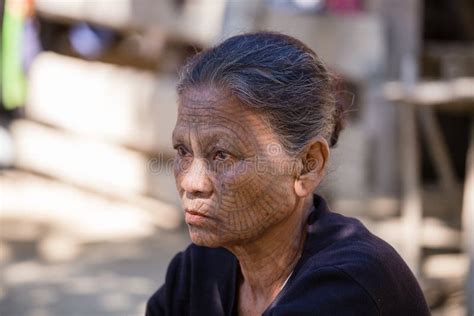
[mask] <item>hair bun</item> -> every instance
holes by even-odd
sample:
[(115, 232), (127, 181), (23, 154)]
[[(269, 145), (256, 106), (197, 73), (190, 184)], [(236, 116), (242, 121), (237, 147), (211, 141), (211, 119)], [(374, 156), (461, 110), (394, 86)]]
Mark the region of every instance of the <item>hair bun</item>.
[(341, 132), (345, 127), (347, 122), (347, 116), (349, 109), (353, 104), (354, 100), (354, 95), (350, 91), (345, 89), (345, 84), (341, 77), (337, 76), (333, 76), (331, 86), (334, 97), (335, 102), (334, 103), (335, 109), (333, 113), (333, 120), (334, 124), (333, 131), (330, 138), (330, 147), (334, 147), (337, 143)]

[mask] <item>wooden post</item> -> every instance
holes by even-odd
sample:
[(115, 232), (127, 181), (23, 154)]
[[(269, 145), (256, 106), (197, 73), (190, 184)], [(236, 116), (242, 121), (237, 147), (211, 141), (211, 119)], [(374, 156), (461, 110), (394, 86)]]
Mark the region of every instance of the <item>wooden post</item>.
[(466, 303), (467, 315), (474, 315), (474, 230), (474, 155), (474, 118), (471, 119), (470, 138), (470, 143), (468, 149), (466, 165), (466, 177), (464, 190), (463, 207), (463, 222), (464, 242), (465, 250), (469, 258), (469, 266), (466, 284)]
[[(401, 172), (402, 178), (402, 222), (404, 229), (403, 247), (402, 251), (406, 261), (416, 276), (420, 277), (421, 241), (421, 235), (423, 215), (422, 206), (422, 194), (420, 184), (420, 172), (419, 145), (418, 143), (416, 111), (415, 105), (409, 105), (402, 108), (400, 120), (401, 138), (402, 168)], [(403, 15), (401, 16), (400, 27), (399, 31), (404, 31), (407, 33), (398, 33), (401, 37), (400, 48), (401, 55), (400, 66), (400, 76), (406, 95), (411, 96), (418, 80), (418, 59), (421, 35), (420, 28), (420, 20), (422, 8), (421, 1), (417, 0), (411, 0), (397, 2), (402, 8)]]
[[(408, 58), (416, 59), (419, 53), (421, 38), (421, 31), (422, 1), (418, 0), (367, 0), (367, 5), (371, 11), (378, 12), (386, 24), (387, 45), (384, 75), (387, 80), (402, 80), (406, 89), (407, 87), (406, 76), (412, 77), (414, 84), (417, 80), (416, 70), (417, 66), (415, 61), (413, 68), (408, 69), (402, 65)], [(382, 120), (378, 118), (376, 119), (382, 123), (383, 133), (379, 128), (377, 131), (378, 135), (374, 136), (378, 149), (375, 154), (375, 183), (377, 190), (386, 191), (392, 191), (390, 188), (398, 184), (397, 179), (403, 186), (403, 179), (395, 178), (397, 170), (389, 157), (391, 154), (395, 155), (400, 148), (393, 146), (395, 129), (397, 122), (404, 129), (403, 122), (399, 122), (400, 117), (393, 117)], [(384, 109), (383, 104), (377, 104), (377, 115), (394, 116), (389, 109)], [(407, 69), (409, 73), (415, 70), (415, 74), (407, 74)], [(391, 149), (388, 145), (392, 145)]]
[(403, 237), (402, 254), (415, 275), (419, 277), (420, 268), (421, 246), (422, 212), (422, 203), (420, 183), (418, 140), (416, 121), (416, 111), (414, 106), (410, 105), (404, 105), (401, 109), (400, 121), (402, 126), (400, 126), (402, 148), (401, 153), (402, 196), (401, 218), (403, 227)]

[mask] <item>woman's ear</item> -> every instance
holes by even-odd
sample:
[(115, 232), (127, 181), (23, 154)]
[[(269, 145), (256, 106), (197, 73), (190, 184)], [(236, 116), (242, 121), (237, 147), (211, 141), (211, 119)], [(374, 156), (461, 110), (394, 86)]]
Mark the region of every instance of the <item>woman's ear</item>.
[(295, 179), (294, 187), (297, 195), (301, 197), (305, 197), (312, 194), (321, 181), (324, 176), (326, 167), (329, 159), (329, 146), (326, 140), (322, 137), (318, 136), (313, 139), (304, 149), (300, 156), (302, 166), (301, 171)]

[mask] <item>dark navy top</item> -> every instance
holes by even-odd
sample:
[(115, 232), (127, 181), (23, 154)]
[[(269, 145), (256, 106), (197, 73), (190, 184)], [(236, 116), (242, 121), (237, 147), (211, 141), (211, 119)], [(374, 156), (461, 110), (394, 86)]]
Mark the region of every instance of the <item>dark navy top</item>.
[[(415, 278), (405, 263), (393, 248), (385, 242), (372, 234), (357, 220), (331, 212), (323, 198), (314, 195), (314, 208), (308, 216), (307, 236), (302, 255), (296, 266), (292, 275), (282, 290), (262, 315), (365, 315), (430, 315), (429, 311), (421, 290)], [(237, 283), (240, 271), (239, 264), (235, 256), (224, 248), (212, 248), (190, 245), (186, 250), (176, 255), (169, 265), (164, 285), (148, 300), (146, 316), (161, 315), (237, 315)]]

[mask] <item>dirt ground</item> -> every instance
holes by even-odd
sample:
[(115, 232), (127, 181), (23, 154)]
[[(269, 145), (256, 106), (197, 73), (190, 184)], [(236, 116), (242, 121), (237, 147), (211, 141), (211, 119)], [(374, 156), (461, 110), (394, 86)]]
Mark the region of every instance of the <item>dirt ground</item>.
[(187, 231), (179, 230), (174, 232), (159, 231), (150, 238), (120, 243), (107, 242), (85, 245), (76, 259), (71, 262), (53, 263), (41, 259), (37, 252), (37, 245), (33, 242), (4, 242), (2, 247), (3, 259), (0, 264), (0, 316), (71, 316), (144, 315), (146, 300), (163, 283), (167, 265), (174, 254), (186, 247), (189, 242)]

